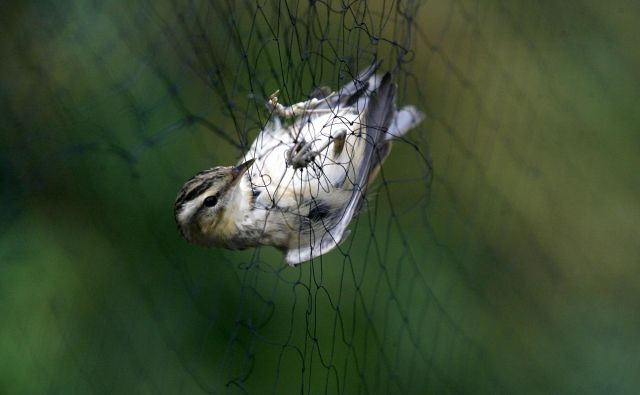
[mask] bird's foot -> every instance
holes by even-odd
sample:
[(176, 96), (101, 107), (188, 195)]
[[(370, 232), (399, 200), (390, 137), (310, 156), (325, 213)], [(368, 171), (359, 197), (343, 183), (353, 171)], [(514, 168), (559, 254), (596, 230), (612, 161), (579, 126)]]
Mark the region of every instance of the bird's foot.
[(311, 149), (313, 142), (306, 142), (303, 140), (296, 143), (291, 149), (287, 151), (287, 165), (291, 166), (295, 169), (306, 168), (313, 160), (318, 153), (319, 152)]
[(315, 141), (307, 142), (303, 140), (296, 143), (291, 149), (287, 151), (287, 165), (291, 166), (295, 169), (303, 168), (309, 165), (319, 153), (327, 149), (330, 144), (334, 142), (334, 155), (339, 154), (344, 146), (347, 133), (346, 129), (337, 132), (334, 136), (330, 136), (322, 145), (315, 150), (312, 150), (312, 146)]
[(331, 109), (317, 109), (316, 107), (322, 103), (326, 103), (328, 99), (335, 95), (335, 92), (329, 93), (326, 97), (319, 99), (315, 98), (286, 107), (278, 102), (278, 98), (279, 90), (276, 90), (269, 98), (266, 104), (267, 105), (267, 109), (282, 118), (291, 118), (310, 113), (331, 111)]

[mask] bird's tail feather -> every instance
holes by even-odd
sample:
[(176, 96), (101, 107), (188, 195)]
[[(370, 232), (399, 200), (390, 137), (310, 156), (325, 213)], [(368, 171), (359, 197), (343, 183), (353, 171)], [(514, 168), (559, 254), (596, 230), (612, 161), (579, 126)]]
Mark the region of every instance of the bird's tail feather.
[(385, 139), (388, 140), (401, 137), (425, 119), (425, 114), (418, 110), (413, 106), (404, 106), (396, 112), (392, 121), (390, 124), (386, 134)]

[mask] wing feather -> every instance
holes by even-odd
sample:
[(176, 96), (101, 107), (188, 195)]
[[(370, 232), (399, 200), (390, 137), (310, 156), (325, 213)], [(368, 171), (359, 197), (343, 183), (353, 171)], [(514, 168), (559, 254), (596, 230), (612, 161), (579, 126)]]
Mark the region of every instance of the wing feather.
[(324, 103), (320, 104), (317, 108), (330, 108), (334, 109), (339, 107), (351, 105), (356, 102), (361, 98), (368, 98), (368, 94), (376, 87), (370, 85), (370, 80), (376, 77), (375, 73), (379, 68), (382, 62), (383, 61), (379, 60), (374, 62), (368, 67), (362, 71), (349, 82), (340, 88), (337, 93)]
[[(286, 259), (289, 264), (293, 265), (316, 258), (335, 248), (348, 234), (347, 227), (361, 205), (370, 175), (373, 170), (377, 169), (388, 153), (387, 133), (396, 113), (395, 104), (396, 85), (391, 81), (391, 76), (388, 72), (380, 79), (373, 74), (379, 65), (378, 62), (360, 74), (369, 80), (375, 80), (368, 83), (378, 89), (370, 93), (354, 87), (355, 83), (350, 87), (343, 87), (340, 92), (350, 92), (346, 100), (353, 101), (365, 106), (364, 111), (364, 126), (365, 134), (361, 138), (366, 139), (362, 153), (359, 157), (359, 163), (352, 164), (358, 171), (351, 190), (342, 192), (350, 195), (345, 199), (347, 203), (330, 211), (330, 215), (326, 215), (321, 218), (315, 218), (309, 216), (300, 220), (299, 236), (287, 251)], [(355, 94), (362, 96), (353, 100)]]

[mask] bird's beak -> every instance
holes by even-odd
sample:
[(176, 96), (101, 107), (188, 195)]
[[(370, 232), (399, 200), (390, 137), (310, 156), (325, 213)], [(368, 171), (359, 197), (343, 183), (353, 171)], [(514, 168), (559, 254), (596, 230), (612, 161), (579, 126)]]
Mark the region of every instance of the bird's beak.
[(232, 167), (231, 174), (232, 178), (231, 185), (235, 185), (239, 180), (244, 173), (248, 170), (253, 163), (254, 163), (255, 159), (251, 159), (247, 161), (233, 168)]

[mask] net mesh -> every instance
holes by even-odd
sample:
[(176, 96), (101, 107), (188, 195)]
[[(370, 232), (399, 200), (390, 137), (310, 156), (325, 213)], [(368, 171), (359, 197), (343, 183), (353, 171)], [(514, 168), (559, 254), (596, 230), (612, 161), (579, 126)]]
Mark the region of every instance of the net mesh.
[[(638, 123), (627, 103), (638, 80), (622, 76), (613, 84), (627, 95), (618, 101), (603, 86), (602, 76), (614, 66), (582, 53), (580, 43), (565, 35), (558, 45), (555, 40), (564, 28), (587, 35), (584, 25), (560, 23), (570, 6), (496, 1), (223, 1), (177, 0), (129, 2), (70, 1), (36, 1), (6, 8), (2, 35), (2, 130), (7, 130), (2, 147), (2, 261), (6, 275), (0, 282), (0, 295), (9, 301), (0, 311), (7, 318), (1, 339), (9, 357), (0, 362), (0, 387), (10, 392), (305, 393), (442, 393), (601, 388), (607, 377), (584, 377), (601, 353), (583, 354), (580, 344), (590, 333), (571, 325), (591, 278), (575, 280), (579, 264), (591, 267), (616, 249), (632, 245), (628, 235), (590, 253), (580, 247), (591, 237), (574, 218), (601, 207), (591, 186), (594, 178), (629, 198), (638, 188), (608, 179), (603, 163), (629, 175), (636, 161), (610, 160), (596, 148), (611, 141), (596, 132), (618, 114), (614, 129)], [(267, 247), (236, 251), (197, 248), (181, 241), (172, 216), (173, 199), (181, 184), (197, 171), (217, 165), (235, 164), (270, 118), (264, 103), (276, 89), (283, 104), (300, 102), (319, 86), (340, 87), (378, 58), (398, 83), (398, 105), (413, 104), (427, 114), (425, 122), (396, 143), (351, 228), (350, 236), (336, 251), (294, 268), (287, 266), (280, 251)], [(567, 89), (604, 92), (605, 99), (576, 99)], [(609, 22), (595, 18), (591, 5), (580, 18), (604, 31)], [(623, 367), (617, 389), (630, 389), (637, 380)], [(627, 133), (617, 146), (620, 158), (634, 157)], [(619, 46), (602, 55), (638, 63)], [(573, 85), (574, 61), (589, 83)], [(573, 190), (594, 199), (576, 204)], [(619, 352), (630, 359), (632, 350)]]

